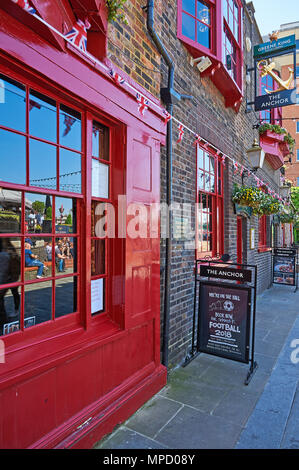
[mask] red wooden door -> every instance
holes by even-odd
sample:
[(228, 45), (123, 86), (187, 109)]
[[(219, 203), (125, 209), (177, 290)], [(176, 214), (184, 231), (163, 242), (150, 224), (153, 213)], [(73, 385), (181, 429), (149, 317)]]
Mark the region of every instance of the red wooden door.
[(146, 324), (148, 329), (147, 342), (143, 347), (151, 349), (155, 362), (159, 362), (160, 300), (160, 240), (159, 217), (153, 209), (160, 201), (160, 144), (146, 133), (132, 128), (128, 128), (127, 137), (127, 225), (126, 252), (126, 281), (125, 328), (135, 328)]

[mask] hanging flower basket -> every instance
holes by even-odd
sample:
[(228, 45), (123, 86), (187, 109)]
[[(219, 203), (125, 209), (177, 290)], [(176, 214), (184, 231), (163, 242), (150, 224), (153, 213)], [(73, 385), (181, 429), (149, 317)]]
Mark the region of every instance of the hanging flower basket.
[(275, 199), (271, 196), (265, 193), (259, 189), (254, 187), (249, 187), (239, 186), (235, 184), (233, 192), (232, 199), (235, 205), (244, 206), (251, 208), (253, 214), (259, 216), (276, 214), (280, 212), (282, 208), (281, 204)]

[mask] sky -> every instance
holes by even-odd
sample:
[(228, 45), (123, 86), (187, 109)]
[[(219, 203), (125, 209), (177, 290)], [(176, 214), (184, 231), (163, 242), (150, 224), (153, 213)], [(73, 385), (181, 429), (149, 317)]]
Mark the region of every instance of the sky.
[(280, 25), (287, 23), (299, 21), (299, 0), (253, 0), (253, 4), (256, 11), (255, 14), (256, 19), (262, 36), (267, 35), (273, 31), (280, 29)]

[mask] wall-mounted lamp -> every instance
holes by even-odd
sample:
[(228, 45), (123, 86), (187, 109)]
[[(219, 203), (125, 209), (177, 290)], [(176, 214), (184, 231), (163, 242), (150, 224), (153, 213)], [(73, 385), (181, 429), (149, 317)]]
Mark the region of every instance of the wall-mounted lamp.
[[(258, 143), (257, 139), (255, 139), (253, 144), (251, 148), (246, 151), (247, 155), (252, 166), (252, 173), (256, 173), (259, 168), (260, 170), (263, 166), (265, 157), (265, 153)], [(243, 185), (243, 181), (247, 176), (243, 172), (242, 177), (242, 183)]]

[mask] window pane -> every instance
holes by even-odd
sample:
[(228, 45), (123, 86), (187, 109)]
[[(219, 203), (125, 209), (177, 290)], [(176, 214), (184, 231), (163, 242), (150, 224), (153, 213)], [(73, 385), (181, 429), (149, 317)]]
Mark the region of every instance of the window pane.
[(204, 2), (200, 1), (198, 1), (197, 4), (197, 18), (201, 21), (207, 24), (210, 24), (210, 8)]
[(55, 256), (56, 274), (70, 274), (75, 272), (77, 268), (76, 263), (77, 243), (77, 239), (73, 237), (64, 237), (60, 238), (56, 238), (55, 243)]
[(199, 190), (204, 189), (204, 172), (199, 171), (198, 174), (198, 188)]
[(57, 185), (56, 170), (56, 147), (36, 140), (30, 139), (30, 158), (29, 162), (30, 174), (30, 185), (35, 186), (42, 187), (50, 189), (56, 189)]
[(43, 139), (53, 142), (57, 142), (57, 121), (56, 102), (50, 98), (42, 94), (32, 90), (31, 89), (29, 99), (29, 130), (30, 134)]
[(197, 22), (197, 42), (207, 48), (210, 48), (210, 28), (207, 26), (206, 26), (199, 22)]
[(195, 16), (195, 0), (183, 0), (182, 3), (182, 9), (187, 12)]
[(77, 311), (77, 278), (69, 277), (68, 278), (58, 279), (55, 282), (55, 318), (57, 318)]
[(182, 13), (182, 34), (187, 37), (194, 41), (195, 41), (195, 20), (191, 17), (188, 15), (184, 13)]
[(26, 90), (24, 86), (17, 82), (1, 74), (0, 75), (0, 125), (2, 125), (22, 132), (26, 132)]
[(52, 233), (52, 196), (44, 194), (30, 193), (25, 193), (25, 231), (29, 233)]
[[(0, 238), (0, 284), (10, 284), (20, 281), (21, 265), (21, 241), (17, 238)], [(4, 335), (10, 333), (19, 329), (20, 301), (21, 294), (20, 287), (15, 286), (8, 289), (0, 289), (0, 335)]]
[(106, 127), (95, 121), (93, 121), (92, 144), (92, 155), (97, 158), (106, 160), (107, 162), (109, 159), (109, 129)]
[(91, 242), (91, 272), (92, 276), (105, 274), (105, 249), (106, 243), (104, 239), (92, 239)]
[(104, 306), (105, 286), (105, 280), (103, 279), (98, 279), (96, 280), (92, 280), (91, 283), (91, 313), (94, 314), (99, 313), (104, 310)]
[(222, 5), (223, 15), (226, 20), (228, 20), (228, 7), (227, 0), (222, 0)]
[(91, 237), (97, 237), (102, 238), (106, 236), (109, 232), (109, 228), (107, 225), (109, 212), (107, 210), (107, 204), (102, 202), (92, 201), (91, 225)]
[(0, 181), (12, 182), (18, 184), (26, 184), (26, 137), (19, 135), (0, 129)]
[(21, 192), (14, 191), (0, 188), (0, 233), (20, 233), (21, 229)]
[(92, 196), (102, 198), (109, 198), (109, 168), (106, 164), (101, 163), (94, 159), (92, 159)]
[(61, 191), (67, 191), (77, 193), (81, 193), (81, 154), (76, 153), (65, 149), (60, 149), (59, 172), (59, 183)]
[(8, 284), (20, 281), (21, 265), (21, 240), (18, 238), (12, 238), (0, 237), (0, 284)]
[(76, 150), (81, 151), (81, 114), (78, 112), (64, 105), (60, 105), (60, 125), (59, 123), (60, 131), (60, 144), (64, 146), (69, 147)]
[(76, 215), (76, 199), (57, 197), (55, 199), (55, 229), (56, 233), (66, 233), (64, 234), (72, 233), (76, 233), (77, 228)]
[(48, 256), (49, 248), (48, 248), (51, 243), (51, 238), (44, 238), (28, 236), (25, 239), (24, 247), (25, 251), (25, 268), (24, 273), (25, 281), (42, 278), (43, 276), (47, 277), (52, 276), (52, 260)]
[(24, 324), (24, 328), (26, 328), (51, 320), (52, 316), (52, 281), (47, 281), (45, 282), (40, 282), (32, 284), (25, 286), (25, 303)]
[(198, 168), (204, 169), (204, 153), (202, 149), (200, 148), (199, 147), (197, 156), (198, 160)]

